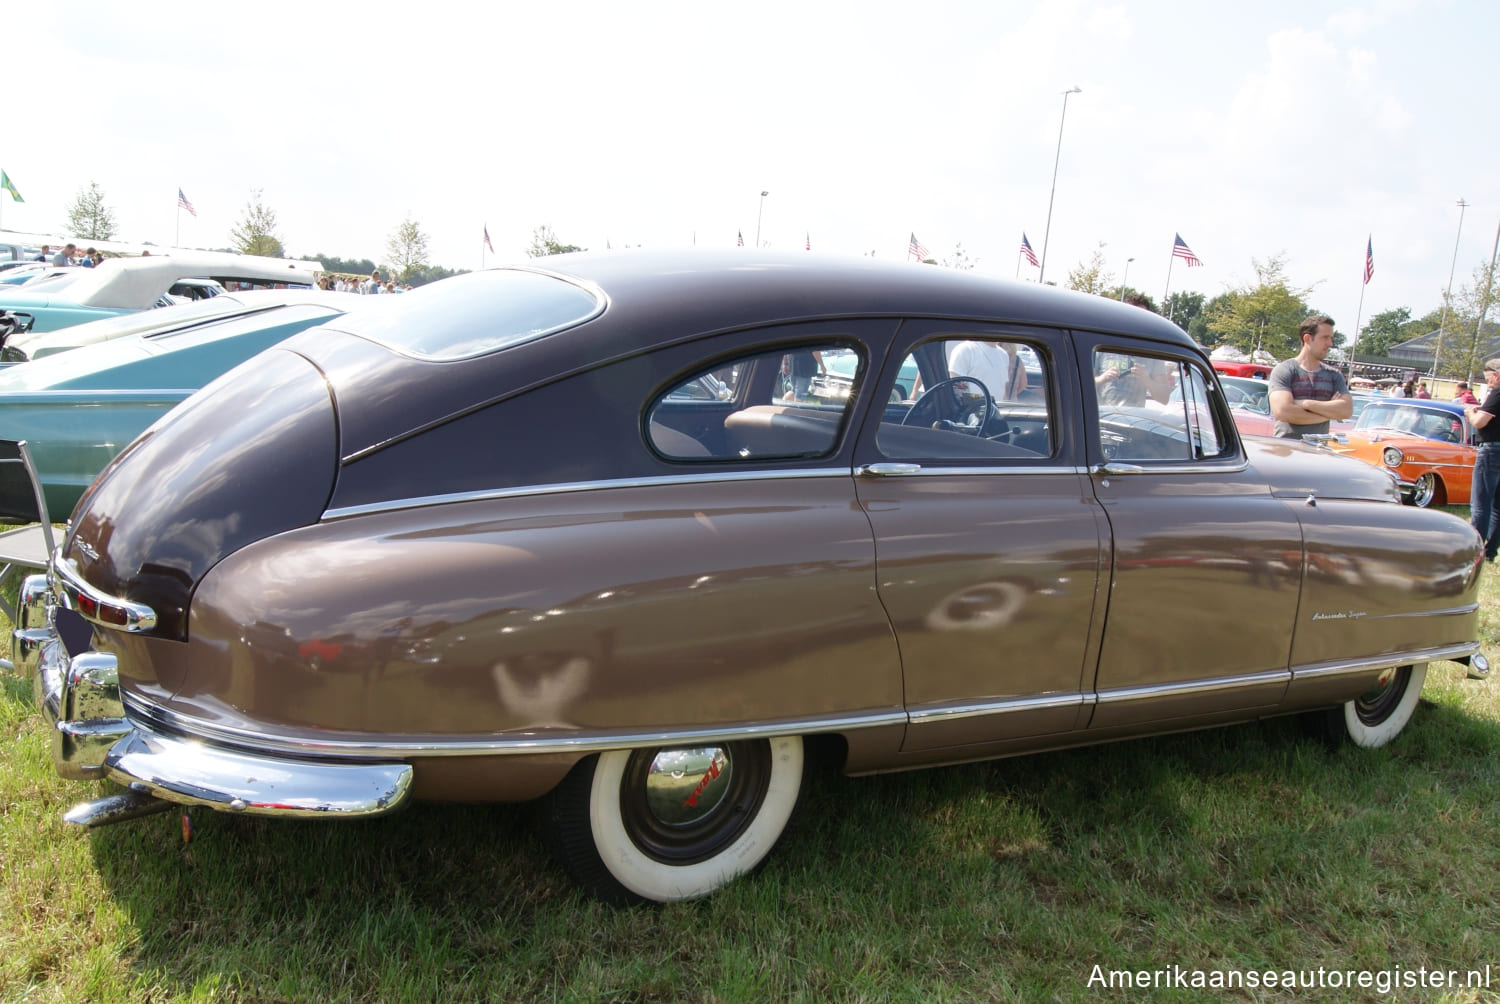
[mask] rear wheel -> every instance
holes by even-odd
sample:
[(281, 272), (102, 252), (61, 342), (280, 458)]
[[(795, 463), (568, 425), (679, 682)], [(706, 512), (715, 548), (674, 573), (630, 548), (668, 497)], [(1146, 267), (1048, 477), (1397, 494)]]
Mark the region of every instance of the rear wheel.
[(703, 897), (759, 865), (782, 833), (795, 808), (802, 786), (805, 762), (803, 743), (797, 736), (699, 746), (612, 751), (579, 765), (553, 794), (546, 818), (553, 844), (565, 868), (584, 887), (601, 898), (616, 902), (643, 900), (662, 902)]
[(1361, 696), (1338, 707), (1314, 714), (1313, 722), (1324, 739), (1332, 745), (1347, 739), (1359, 747), (1374, 748), (1383, 746), (1396, 737), (1410, 720), (1419, 700), (1427, 669), (1427, 663), (1385, 669), (1374, 685)]
[(1413, 505), (1419, 507), (1426, 507), (1446, 504), (1446, 493), (1442, 482), (1435, 473), (1428, 473), (1419, 477), (1414, 486), (1411, 500)]

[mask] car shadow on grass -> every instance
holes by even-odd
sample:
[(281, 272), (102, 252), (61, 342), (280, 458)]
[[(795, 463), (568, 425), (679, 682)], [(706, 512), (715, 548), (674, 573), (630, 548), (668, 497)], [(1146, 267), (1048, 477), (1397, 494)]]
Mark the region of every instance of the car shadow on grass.
[[(139, 936), (133, 966), (142, 979), (169, 981), (173, 994), (221, 984), (258, 997), (423, 999), (422, 988), (447, 988), (451, 997), (527, 997), (604, 970), (632, 973), (662, 945), (690, 943), (705, 960), (736, 951), (736, 932), (751, 929), (771, 944), (810, 938), (852, 937), (922, 950), (991, 954), (993, 966), (1010, 965), (1009, 951), (1057, 954), (1063, 942), (1171, 907), (1231, 944), (1257, 928), (1266, 903), (1299, 905), (1337, 930), (1339, 912), (1369, 910), (1359, 897), (1378, 861), (1381, 882), (1432, 885), (1428, 876), (1403, 876), (1394, 845), (1417, 836), (1436, 856), (1476, 839), (1472, 821), (1500, 799), (1500, 724), (1443, 704), (1424, 704), (1407, 730), (1386, 750), (1326, 749), (1292, 718), (896, 775), (851, 779), (827, 771), (813, 776), (794, 824), (764, 870), (701, 902), (633, 910), (604, 907), (579, 895), (536, 836), (529, 806), (418, 806), (382, 819), (351, 823), (255, 819), (194, 810), (188, 844), (176, 811), (89, 834), (97, 871)], [(698, 996), (703, 987), (664, 979), (666, 996)], [(1478, 867), (1500, 863), (1487, 843)], [(672, 973), (676, 964), (669, 952), (657, 961)]]

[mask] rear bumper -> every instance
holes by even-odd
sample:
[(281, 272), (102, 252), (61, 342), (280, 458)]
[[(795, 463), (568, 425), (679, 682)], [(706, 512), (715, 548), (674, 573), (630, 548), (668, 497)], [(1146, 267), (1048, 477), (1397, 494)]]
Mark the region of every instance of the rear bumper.
[(66, 818), (85, 825), (100, 825), (154, 810), (156, 801), (250, 814), (295, 817), (361, 817), (385, 814), (402, 805), (410, 795), (413, 770), (409, 764), (306, 760), (219, 745), (165, 731), (128, 718), (121, 700), (115, 656), (94, 650), (70, 658), (54, 623), (59, 600), (45, 576), (35, 575), (24, 582), (11, 646), (15, 670), (31, 678), (37, 703), (53, 732), (52, 755), (60, 777), (82, 780), (108, 778), (128, 788), (127, 810), (118, 795), (77, 807)]

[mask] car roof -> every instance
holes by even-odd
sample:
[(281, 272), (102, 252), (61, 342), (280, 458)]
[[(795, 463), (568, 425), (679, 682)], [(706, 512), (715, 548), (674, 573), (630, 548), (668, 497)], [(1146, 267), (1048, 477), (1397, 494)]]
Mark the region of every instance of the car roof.
[[(210, 254), (176, 254), (129, 258), (106, 259), (66, 286), (65, 299), (80, 306), (127, 310), (147, 309), (178, 280), (196, 277), (310, 285), (316, 281), (318, 271), (312, 267), (298, 267), (283, 260), (244, 255)], [(19, 303), (27, 292), (22, 286), (17, 296), (5, 298)]]
[(1419, 408), (1444, 411), (1462, 417), (1465, 413), (1465, 406), (1457, 402), (1431, 399), (1411, 398), (1396, 398), (1381, 396), (1368, 397), (1369, 403), (1367, 407), (1378, 404), (1405, 407)]
[(336, 305), (345, 312), (358, 302), (356, 294), (310, 289), (227, 291), (210, 298), (121, 315), (115, 315), (53, 331), (28, 333), (12, 337), (7, 344), (25, 352), (34, 361), (41, 357), (91, 344), (134, 335), (149, 337), (159, 332), (198, 323), (205, 323), (274, 306), (302, 303)]
[(657, 316), (666, 310), (701, 330), (730, 328), (736, 314), (755, 324), (813, 318), (900, 315), (1002, 321), (1131, 333), (1202, 351), (1181, 328), (1152, 312), (1108, 298), (926, 264), (886, 262), (860, 256), (840, 257), (741, 249), (716, 251), (628, 251), (548, 256), (524, 266), (556, 273), (596, 285), (609, 297), (612, 309), (635, 310), (637, 304)]

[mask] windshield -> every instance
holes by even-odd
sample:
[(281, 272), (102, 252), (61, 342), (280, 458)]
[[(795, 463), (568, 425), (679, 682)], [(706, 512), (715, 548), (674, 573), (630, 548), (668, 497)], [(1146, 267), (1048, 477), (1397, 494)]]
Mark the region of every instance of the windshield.
[(1425, 407), (1418, 404), (1394, 402), (1372, 402), (1363, 409), (1356, 426), (1360, 430), (1390, 430), (1433, 440), (1458, 443), (1468, 441), (1467, 422), (1457, 413), (1444, 409)]

